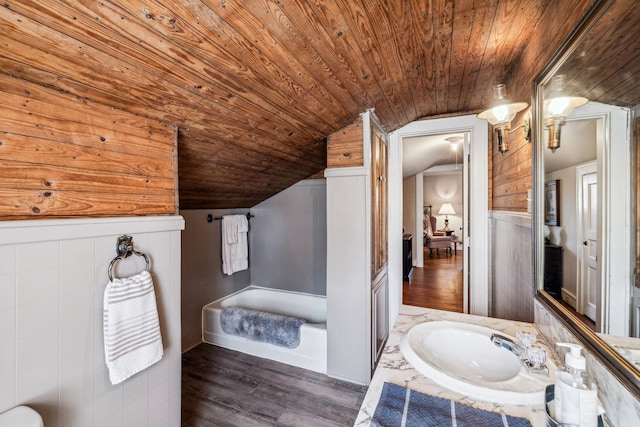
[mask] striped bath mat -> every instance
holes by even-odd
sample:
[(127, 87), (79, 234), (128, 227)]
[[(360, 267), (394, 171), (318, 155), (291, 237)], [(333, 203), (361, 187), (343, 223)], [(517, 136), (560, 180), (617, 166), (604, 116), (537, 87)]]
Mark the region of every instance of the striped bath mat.
[(160, 360), (164, 356), (154, 289), (150, 273), (145, 271), (136, 275), (126, 278), (117, 278), (107, 284), (104, 295), (104, 343), (106, 364), (109, 369), (110, 382), (115, 385), (123, 381)]
[(419, 426), (440, 427), (450, 426), (461, 427), (531, 427), (531, 423), (527, 419), (510, 416), (480, 409), (446, 399), (428, 395), (393, 384), (384, 382), (382, 393), (371, 422), (371, 426), (382, 427), (415, 427)]

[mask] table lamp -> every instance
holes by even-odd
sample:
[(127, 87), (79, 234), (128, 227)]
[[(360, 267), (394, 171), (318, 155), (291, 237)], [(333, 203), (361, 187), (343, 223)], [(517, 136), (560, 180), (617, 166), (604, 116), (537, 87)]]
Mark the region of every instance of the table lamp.
[(443, 231), (450, 231), (448, 224), (449, 220), (448, 219), (448, 214), (455, 215), (455, 211), (450, 203), (443, 203), (438, 213), (438, 215), (445, 215), (445, 219), (444, 221), (445, 225)]

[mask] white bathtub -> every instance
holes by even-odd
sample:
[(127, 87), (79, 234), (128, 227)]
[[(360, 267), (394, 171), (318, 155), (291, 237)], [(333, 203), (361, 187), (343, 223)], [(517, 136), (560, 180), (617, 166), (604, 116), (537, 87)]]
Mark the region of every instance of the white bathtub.
[[(203, 307), (202, 316), (203, 341), (215, 345), (253, 355), (270, 359), (322, 373), (326, 373), (327, 367), (326, 297), (322, 296), (265, 288), (250, 286), (242, 290), (223, 298), (210, 303)], [(293, 349), (286, 348), (225, 333), (222, 329), (220, 323), (220, 315), (223, 308), (234, 306), (304, 319), (307, 321), (301, 327), (300, 345)]]

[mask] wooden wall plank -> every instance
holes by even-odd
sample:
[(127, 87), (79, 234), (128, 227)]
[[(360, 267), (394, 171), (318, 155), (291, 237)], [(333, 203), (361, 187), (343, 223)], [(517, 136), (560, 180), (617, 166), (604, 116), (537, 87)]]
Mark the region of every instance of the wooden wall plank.
[(74, 191), (91, 193), (100, 192), (109, 192), (123, 194), (141, 194), (169, 196), (174, 190), (174, 178), (163, 178), (135, 175), (128, 175), (117, 172), (107, 173), (93, 170), (49, 165), (44, 166), (18, 162), (5, 162), (3, 157), (2, 183), (0, 181), (0, 188), (9, 188), (38, 189), (44, 191)]
[[(37, 112), (46, 116), (64, 119), (75, 113), (80, 113), (86, 116), (85, 123), (102, 128), (115, 128), (123, 134), (134, 136), (161, 144), (173, 145), (173, 141), (168, 138), (167, 127), (173, 127), (166, 123), (129, 113), (117, 108), (97, 103), (85, 98), (63, 91), (52, 90), (3, 73), (0, 76), (0, 92), (7, 103), (17, 109), (25, 108), (29, 111)], [(90, 104), (91, 108), (87, 108)]]
[(327, 144), (327, 168), (349, 167), (364, 166), (363, 147), (363, 124), (360, 117), (358, 120), (339, 131), (329, 136)]
[(91, 194), (86, 192), (68, 191), (51, 191), (27, 190), (23, 188), (11, 189), (0, 188), (0, 212), (2, 212), (2, 219), (30, 219), (60, 217), (117, 216), (158, 215), (174, 213), (173, 194), (169, 197), (165, 195), (127, 194), (105, 192), (101, 193), (97, 192)]
[(0, 80), (8, 84), (0, 93), (0, 178), (0, 220), (9, 220), (34, 218), (171, 214), (176, 212), (177, 203), (175, 189), (175, 129), (152, 120), (119, 111), (112, 118), (103, 116), (106, 107), (93, 103), (79, 103), (77, 99), (62, 94), (54, 95), (55, 91), (29, 82), (22, 82), (2, 76)]
[[(119, 148), (120, 141), (110, 142), (108, 146), (88, 147), (77, 144), (73, 141), (48, 140), (40, 138), (27, 136), (17, 133), (0, 132), (0, 155), (3, 162), (23, 162), (35, 166), (39, 165), (57, 167), (66, 166), (74, 168), (111, 173), (129, 174), (168, 179), (172, 178), (173, 163), (171, 159), (161, 157), (153, 158), (132, 153), (121, 153), (106, 148), (111, 147)], [(0, 118), (0, 127), (13, 130), (9, 127), (10, 123)]]
[(510, 135), (510, 150), (504, 154), (498, 153), (497, 144), (494, 140), (493, 130), (489, 139), (490, 143), (491, 165), (490, 173), (491, 180), (490, 209), (522, 212), (526, 213), (528, 208), (528, 191), (532, 189), (533, 182), (532, 171), (532, 144), (526, 140), (524, 132), (516, 127), (521, 125), (528, 116), (528, 111), (526, 110), (515, 117), (512, 126), (514, 130)]
[(522, 213), (526, 212), (526, 208), (524, 211), (521, 206), (526, 206), (527, 202), (527, 197), (526, 193), (517, 193), (493, 198), (493, 210), (500, 211), (510, 211), (515, 212)]

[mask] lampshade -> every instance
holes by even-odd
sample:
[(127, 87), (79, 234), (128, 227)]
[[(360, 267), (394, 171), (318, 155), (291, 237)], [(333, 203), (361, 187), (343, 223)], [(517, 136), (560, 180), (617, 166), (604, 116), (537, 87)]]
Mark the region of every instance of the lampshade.
[(569, 116), (574, 109), (587, 103), (589, 99), (582, 97), (566, 96), (563, 96), (545, 100), (545, 118), (565, 117)]
[(588, 99), (583, 97), (571, 96), (567, 91), (565, 81), (565, 75), (558, 75), (553, 77), (549, 85), (549, 90), (545, 96), (544, 109), (544, 115), (545, 119), (565, 119), (576, 108), (587, 103)]
[(574, 109), (589, 102), (587, 98), (568, 95), (565, 89), (565, 75), (559, 75), (553, 77), (550, 83), (549, 90), (545, 98), (543, 109), (545, 127), (549, 130), (548, 147), (553, 152), (560, 147), (561, 135), (561, 128), (566, 122), (566, 118), (572, 113)]
[(511, 103), (499, 105), (486, 110), (478, 114), (479, 118), (488, 120), (489, 123), (494, 126), (502, 124), (509, 123), (514, 119), (516, 114), (528, 107), (528, 103), (524, 102), (518, 102), (514, 103)]
[(504, 84), (499, 84), (494, 86), (494, 99), (492, 107), (478, 114), (478, 118), (487, 120), (493, 126), (509, 123), (514, 119), (516, 114), (528, 107), (528, 103), (524, 102), (510, 102), (506, 97), (506, 88)]
[(494, 131), (497, 137), (498, 149), (502, 155), (509, 150), (509, 144), (508, 135), (511, 128), (511, 122), (515, 117), (517, 113), (527, 108), (528, 104), (525, 102), (510, 102), (506, 97), (506, 89), (504, 84), (499, 84), (494, 86), (494, 99), (492, 107), (478, 114), (478, 118), (487, 120), (494, 127)]
[(438, 215), (455, 215), (455, 212), (451, 204), (449, 203), (443, 203), (441, 207), (439, 211), (438, 210)]

